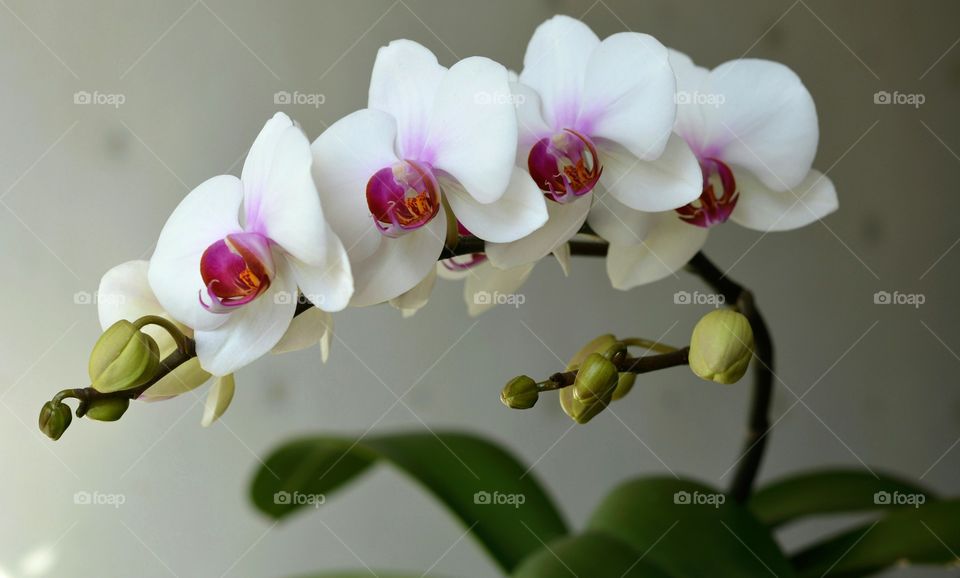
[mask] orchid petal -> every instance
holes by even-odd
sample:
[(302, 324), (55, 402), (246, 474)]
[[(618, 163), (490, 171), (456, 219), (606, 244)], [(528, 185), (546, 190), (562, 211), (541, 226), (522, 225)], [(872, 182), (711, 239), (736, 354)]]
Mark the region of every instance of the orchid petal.
[(341, 240), (352, 260), (362, 260), (373, 254), (382, 239), (374, 223), (366, 199), (366, 187), (371, 177), (379, 170), (399, 161), (394, 149), (397, 133), (396, 121), (388, 114), (378, 110), (364, 109), (353, 113), (334, 123), (317, 138), (312, 145), (313, 163), (312, 173), (329, 223)]
[(681, 221), (675, 212), (656, 213), (653, 226), (642, 244), (611, 244), (609, 248), (606, 263), (608, 275), (615, 289), (626, 290), (665, 278), (684, 266), (703, 246), (707, 237), (707, 229), (690, 225)]
[(600, 40), (584, 22), (559, 14), (539, 25), (528, 44), (524, 58), (524, 67), (519, 78), (520, 82), (535, 89), (542, 99), (543, 117), (553, 129), (571, 128), (576, 120), (582, 101), (589, 60), (595, 48), (600, 45)]
[(487, 58), (471, 57), (458, 62), (447, 72), (437, 91), (429, 124), (429, 135), (421, 159), (431, 163), (434, 167), (451, 175), (480, 203), (492, 203), (503, 195), (510, 182), (515, 162), (517, 146), (517, 117), (508, 82), (508, 74), (503, 66)]
[(312, 307), (295, 316), (285, 334), (273, 349), (271, 353), (284, 353), (302, 350), (321, 344), (321, 361), (326, 362), (329, 352), (329, 344), (333, 329), (333, 316), (317, 307)]
[(205, 403), (204, 412), (201, 423), (203, 427), (209, 427), (225, 413), (229, 406), (233, 398), (235, 390), (235, 381), (233, 373), (216, 379), (209, 392)]
[(485, 251), (492, 264), (502, 269), (509, 269), (521, 265), (538, 261), (563, 245), (578, 232), (586, 219), (591, 205), (591, 195), (586, 195), (570, 203), (563, 204), (552, 202), (547, 202), (548, 219), (546, 224), (525, 237), (509, 243), (487, 243)]
[(624, 147), (639, 159), (652, 160), (660, 156), (667, 144), (676, 117), (675, 78), (670, 66), (666, 48), (651, 35), (629, 32), (613, 34), (601, 42), (591, 55), (587, 67), (582, 107), (577, 128), (588, 131), (591, 137), (608, 139)]
[(556, 132), (548, 126), (543, 116), (541, 99), (535, 90), (520, 83), (511, 83), (510, 87), (516, 107), (518, 124), (518, 139), (517, 164), (525, 167), (531, 148), (540, 140)]
[(139, 399), (147, 401), (158, 401), (168, 399), (188, 392), (201, 386), (213, 377), (202, 368), (198, 358), (193, 357), (178, 366), (168, 373), (145, 391)]
[(525, 237), (542, 227), (548, 220), (547, 204), (542, 193), (528, 173), (518, 168), (514, 168), (510, 182), (504, 194), (500, 199), (488, 204), (482, 204), (475, 200), (459, 183), (443, 176), (439, 178), (440, 182), (450, 206), (459, 221), (474, 235), (481, 239), (493, 242), (509, 242)]
[(354, 290), (353, 279), (349, 260), (346, 252), (338, 237), (330, 231), (326, 238), (327, 245), (324, 251), (326, 258), (324, 262), (318, 265), (309, 264), (291, 256), (288, 260), (299, 289), (316, 307), (329, 312), (340, 311), (348, 305)]
[(160, 304), (174, 319), (196, 330), (212, 330), (226, 322), (228, 316), (211, 313), (201, 305), (200, 292), (207, 293), (200, 271), (201, 256), (209, 246), (229, 234), (240, 232), (239, 211), (242, 200), (242, 189), (240, 180), (232, 176), (224, 175), (211, 178), (200, 185), (185, 197), (171, 215), (161, 232), (148, 271), (149, 283)]
[(655, 221), (654, 213), (634, 210), (619, 202), (615, 197), (604, 191), (596, 191), (595, 200), (588, 216), (587, 221), (591, 229), (598, 235), (610, 243), (621, 244), (641, 244)]
[(837, 210), (838, 201), (834, 185), (829, 178), (818, 171), (812, 169), (805, 179), (791, 190), (783, 191), (771, 190), (756, 178), (744, 171), (737, 171), (736, 176), (740, 198), (731, 216), (732, 220), (745, 227), (763, 232), (791, 230), (805, 226)]
[(404, 318), (412, 317), (416, 312), (427, 304), (431, 295), (437, 279), (437, 270), (435, 267), (423, 280), (411, 289), (399, 296), (390, 300), (390, 305), (399, 310)]
[(626, 148), (607, 140), (597, 142), (604, 173), (600, 176), (600, 183), (613, 197), (632, 209), (651, 212), (658, 212), (679, 208), (697, 199), (702, 192), (703, 180), (699, 163), (688, 146), (679, 136), (671, 134), (666, 147), (660, 157), (649, 162), (633, 156)]

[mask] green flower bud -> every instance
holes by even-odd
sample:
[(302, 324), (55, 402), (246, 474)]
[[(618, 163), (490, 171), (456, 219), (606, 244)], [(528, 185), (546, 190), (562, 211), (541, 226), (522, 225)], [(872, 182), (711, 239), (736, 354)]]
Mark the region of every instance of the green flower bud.
[(42, 432), (50, 438), (54, 440), (58, 440), (70, 425), (72, 421), (72, 416), (70, 407), (65, 404), (59, 402), (47, 401), (42, 408), (39, 417), (39, 427)]
[(96, 400), (90, 401), (86, 407), (85, 417), (99, 421), (114, 421), (119, 420), (129, 407), (130, 400), (127, 398), (105, 398)]
[(692, 334), (689, 355), (689, 364), (692, 371), (698, 376), (705, 380), (723, 384), (731, 384), (736, 382), (743, 376), (747, 369), (753, 354), (753, 335), (751, 326), (747, 318), (740, 313), (730, 309), (718, 309), (707, 314), (697, 323)]
[(572, 357), (567, 366), (567, 371), (571, 371), (579, 368), (580, 364), (592, 353), (602, 353), (606, 351), (618, 341), (613, 334), (605, 334), (594, 339), (588, 343)]
[(578, 401), (590, 404), (604, 399), (608, 400), (612, 398), (613, 392), (617, 385), (619, 376), (617, 368), (611, 361), (599, 353), (591, 353), (580, 366), (573, 386), (574, 398)]
[(614, 400), (620, 399), (627, 395), (633, 387), (637, 378), (637, 374), (629, 372), (623, 372), (619, 374), (618, 383), (614, 391), (612, 398)]
[(501, 400), (504, 405), (513, 409), (528, 409), (534, 406), (538, 399), (539, 393), (536, 382), (530, 377), (523, 375), (515, 378), (506, 384), (501, 393)]
[(153, 378), (159, 367), (159, 348), (153, 338), (142, 332), (132, 323), (122, 319), (109, 327), (99, 338), (92, 351), (89, 363), (89, 374), (93, 388), (100, 392), (107, 393), (134, 388), (147, 383)]

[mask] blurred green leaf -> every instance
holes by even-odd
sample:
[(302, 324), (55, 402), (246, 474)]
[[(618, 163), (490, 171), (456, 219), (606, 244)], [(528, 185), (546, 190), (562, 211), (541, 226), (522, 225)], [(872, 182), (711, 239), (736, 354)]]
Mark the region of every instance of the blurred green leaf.
[(866, 511), (897, 507), (899, 502), (912, 496), (924, 495), (927, 501), (933, 501), (932, 492), (909, 482), (885, 475), (875, 477), (872, 473), (862, 470), (827, 470), (803, 474), (779, 480), (757, 491), (748, 504), (751, 510), (764, 524), (775, 527), (810, 515)]
[(637, 479), (623, 484), (608, 495), (594, 513), (588, 525), (590, 529), (613, 535), (630, 545), (637, 552), (646, 553), (645, 559), (677, 578), (700, 578), (704, 576), (722, 576), (726, 578), (768, 578), (772, 575), (787, 578), (796, 575), (769, 532), (744, 506), (735, 503), (716, 490), (692, 481), (660, 477)]
[(960, 563), (955, 553), (960, 552), (960, 500), (927, 503), (917, 508), (895, 510), (880, 520), (847, 532), (812, 546), (795, 555), (792, 560), (801, 578), (829, 576), (855, 577), (868, 575), (903, 561), (915, 564), (937, 564)]
[(516, 571), (512, 574), (513, 578), (550, 578), (579, 576), (594, 578), (671, 578), (671, 576), (644, 559), (643, 552), (638, 552), (628, 545), (616, 538), (597, 532), (589, 532), (580, 535), (562, 538), (541, 549), (523, 561)]
[(431, 578), (428, 576), (417, 573), (394, 573), (379, 571), (340, 571), (328, 572), (298, 576), (294, 578), (369, 578), (376, 575), (376, 578)]
[(469, 434), (442, 432), (435, 435), (431, 433), (410, 433), (370, 437), (359, 440), (322, 436), (297, 440), (285, 444), (273, 452), (256, 474), (252, 487), (252, 498), (258, 508), (271, 517), (281, 519), (297, 511), (314, 508), (309, 502), (309, 496), (322, 495), (326, 498), (337, 489), (363, 472), (375, 461), (385, 459), (420, 483), (454, 513), (506, 571), (510, 571), (526, 556), (541, 547), (541, 540), (547, 542), (567, 533), (566, 525), (551, 499), (537, 481), (518, 460), (497, 445)]

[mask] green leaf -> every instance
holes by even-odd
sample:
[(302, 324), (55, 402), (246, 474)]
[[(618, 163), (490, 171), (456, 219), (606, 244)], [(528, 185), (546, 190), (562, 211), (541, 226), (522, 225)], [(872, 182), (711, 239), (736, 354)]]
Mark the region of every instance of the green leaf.
[(526, 559), (513, 574), (513, 578), (551, 578), (580, 576), (594, 578), (671, 578), (671, 576), (645, 560), (642, 552), (639, 553), (619, 539), (597, 532), (588, 532), (577, 536), (565, 537), (543, 548)]
[(899, 509), (877, 521), (844, 533), (808, 548), (794, 556), (792, 560), (801, 577), (841, 576), (850, 577), (868, 575), (903, 561), (915, 564), (935, 564), (960, 563), (955, 553), (960, 551), (960, 500), (927, 503), (917, 508)]
[(933, 498), (932, 492), (909, 482), (885, 475), (875, 477), (872, 473), (862, 470), (825, 470), (782, 479), (758, 490), (749, 503), (750, 510), (765, 524), (774, 527), (811, 515), (867, 511), (902, 506), (914, 496), (923, 495), (930, 502)]
[(551, 499), (537, 481), (518, 460), (497, 445), (468, 434), (447, 433), (410, 433), (370, 437), (359, 440), (321, 436), (297, 440), (283, 445), (272, 453), (257, 473), (252, 486), (252, 498), (258, 508), (271, 517), (281, 519), (297, 511), (314, 508), (309, 496), (323, 495), (325, 499), (338, 488), (351, 481), (378, 460), (386, 460), (419, 482), (455, 514), (506, 571), (510, 571), (526, 556), (541, 547), (541, 540), (547, 542), (567, 533), (566, 525)]
[(418, 573), (394, 573), (378, 571), (365, 571), (341, 571), (327, 572), (316, 574), (298, 576), (295, 578), (370, 578), (375, 575), (378, 578), (430, 578)]
[(771, 574), (784, 578), (795, 576), (793, 570), (770, 533), (744, 506), (734, 503), (723, 494), (696, 482), (659, 477), (637, 479), (621, 485), (605, 498), (590, 520), (588, 528), (618, 537), (638, 552), (647, 553), (645, 558), (676, 578), (700, 578), (704, 576), (722, 576), (726, 578), (770, 578)]

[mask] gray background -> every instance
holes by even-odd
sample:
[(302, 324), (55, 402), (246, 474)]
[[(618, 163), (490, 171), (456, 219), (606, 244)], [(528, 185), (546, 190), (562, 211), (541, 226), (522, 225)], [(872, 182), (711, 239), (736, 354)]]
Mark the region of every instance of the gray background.
[[(260, 456), (290, 435), (316, 431), (350, 433), (408, 427), (467, 428), (506, 443), (544, 479), (574, 525), (580, 525), (605, 492), (632, 475), (671, 472), (725, 485), (740, 448), (748, 386), (711, 386), (679, 369), (643, 377), (631, 395), (588, 426), (573, 429), (552, 398), (526, 413), (508, 411), (496, 400), (500, 384), (514, 374), (549, 375), (587, 339), (606, 331), (683, 343), (704, 307), (673, 305), (674, 292), (704, 288), (687, 273), (625, 294), (609, 288), (601, 260), (579, 259), (567, 280), (552, 261), (539, 266), (524, 291), (527, 303), (468, 319), (458, 283), (439, 283), (428, 308), (406, 322), (388, 306), (338, 314), (338, 341), (326, 367), (315, 350), (262, 360), (239, 374), (237, 399), (223, 421), (206, 431), (199, 426), (203, 397), (190, 395), (165, 403), (135, 406), (120, 424), (77, 423), (59, 443), (50, 443), (36, 429), (36, 411), (57, 389), (83, 384), (88, 350), (98, 335), (95, 306), (74, 304), (76, 292), (93, 292), (106, 269), (125, 260), (148, 257), (165, 218), (189, 189), (215, 173), (236, 172), (260, 125), (275, 111), (274, 92), (323, 93), (324, 105), (282, 106), (314, 136), (335, 119), (363, 105), (375, 51), (392, 38), (407, 37), (426, 44), (445, 62), (480, 53), (518, 69), (528, 37), (538, 23), (556, 11), (581, 17), (602, 36), (627, 29), (649, 32), (709, 67), (745, 54), (783, 61), (799, 73), (817, 100), (822, 136), (816, 165), (835, 180), (842, 210), (803, 231), (764, 236), (729, 225), (714, 233), (707, 253), (755, 292), (772, 326), (780, 355), (774, 429), (763, 479), (818, 465), (869, 466), (917, 478), (943, 493), (958, 493), (960, 329), (957, 306), (960, 120), (955, 111), (960, 81), (957, 3), (945, 1), (614, 1), (388, 1), (246, 2), (172, 0), (165, 2), (0, 0), (0, 259), (3, 332), (0, 336), (0, 576), (279, 576), (328, 567), (402, 568), (462, 576), (497, 576), (497, 571), (451, 517), (404, 478), (384, 467), (330, 501), (320, 511), (274, 527), (249, 506), (244, 491)], [(73, 505), (75, 491), (123, 493), (127, 502), (120, 508)], [(922, 308), (873, 304), (874, 292), (923, 293)], [(922, 107), (873, 104), (877, 90), (924, 94)], [(74, 105), (73, 94), (82, 90), (126, 96), (123, 106)], [(790, 544), (802, 543), (819, 524), (806, 524), (786, 534)], [(946, 575), (902, 568), (890, 576)]]

